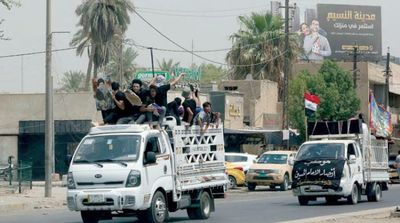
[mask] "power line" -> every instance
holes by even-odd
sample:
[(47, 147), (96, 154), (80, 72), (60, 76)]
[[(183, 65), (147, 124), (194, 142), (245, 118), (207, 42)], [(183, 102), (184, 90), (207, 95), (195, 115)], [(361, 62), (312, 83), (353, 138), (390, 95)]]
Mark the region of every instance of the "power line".
[(236, 17), (241, 16), (246, 14), (240, 14), (220, 15), (200, 15), (184, 14), (180, 14), (164, 12), (158, 12), (143, 10), (138, 10), (144, 13), (151, 14), (161, 15), (166, 16), (183, 17), (187, 17), (204, 18), (223, 18)]
[[(0, 60), (2, 58), (9, 58), (14, 57), (25, 56), (41, 54), (45, 54), (47, 52), (45, 51), (38, 51), (34, 52), (25, 53), (17, 54), (13, 54), (0, 56)], [(75, 49), (78, 47), (68, 47), (70, 48), (66, 48), (51, 50), (51, 52), (53, 52), (66, 51)]]
[(182, 46), (167, 36), (149, 22), (141, 15), (135, 10), (134, 9), (134, 13), (139, 16), (140, 20), (141, 19), (153, 29), (162, 36), (170, 42), (172, 43), (186, 52), (191, 54), (199, 58), (207, 61), (213, 63), (221, 65), (227, 66), (246, 67), (253, 65), (260, 65), (273, 60), (285, 54), (287, 52), (285, 51), (279, 55), (268, 60), (260, 62), (261, 63), (251, 64), (231, 64), (223, 63), (206, 58), (191, 51)]
[(163, 12), (169, 12), (194, 13), (212, 13), (229, 12), (240, 11), (252, 9), (258, 9), (266, 7), (263, 5), (258, 5), (260, 6), (256, 6), (244, 8), (228, 9), (219, 10), (215, 10), (209, 9), (211, 10), (173, 10), (167, 9), (169, 10), (153, 8), (141, 7), (136, 7), (136, 9), (143, 10), (141, 9), (147, 10)]

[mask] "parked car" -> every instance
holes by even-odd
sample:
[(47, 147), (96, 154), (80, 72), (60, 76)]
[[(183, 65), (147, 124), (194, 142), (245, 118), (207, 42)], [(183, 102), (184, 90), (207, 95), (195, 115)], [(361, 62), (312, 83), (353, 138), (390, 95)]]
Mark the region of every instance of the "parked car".
[(389, 157), (389, 171), (388, 169), (390, 180), (393, 182), (397, 180), (400, 180), (399, 175), (398, 175), (396, 167), (394, 166), (397, 155), (398, 154), (390, 154)]
[(246, 174), (248, 170), (252, 164), (256, 161), (257, 157), (256, 155), (244, 153), (231, 153), (227, 152), (229, 153), (225, 153), (225, 161), (229, 162), (242, 166), (243, 169)]
[(245, 175), (242, 167), (239, 165), (229, 162), (225, 162), (226, 172), (228, 176), (229, 181), (228, 188), (230, 189), (235, 188), (238, 186), (244, 185), (245, 183)]
[(292, 180), (292, 170), (293, 166), (290, 160), (294, 160), (296, 152), (292, 151), (269, 151), (262, 154), (256, 163), (251, 166), (246, 176), (246, 180), (249, 191), (254, 191), (257, 185), (264, 185), (268, 186), (272, 189), (275, 189), (276, 186), (279, 186), (282, 191), (288, 190), (288, 187)]

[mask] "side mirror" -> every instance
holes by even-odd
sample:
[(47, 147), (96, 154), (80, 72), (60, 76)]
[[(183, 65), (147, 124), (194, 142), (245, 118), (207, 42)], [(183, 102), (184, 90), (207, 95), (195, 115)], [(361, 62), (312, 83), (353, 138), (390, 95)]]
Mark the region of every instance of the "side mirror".
[(291, 167), (292, 166), (294, 165), (294, 159), (293, 158), (289, 158), (288, 163)]
[(350, 155), (349, 158), (349, 163), (352, 164), (356, 163), (356, 156), (354, 155)]
[(156, 154), (153, 152), (147, 152), (145, 156), (146, 160), (145, 164), (151, 164), (156, 163)]
[(72, 159), (72, 155), (66, 155), (65, 160), (64, 161), (66, 166), (68, 167), (69, 166)]

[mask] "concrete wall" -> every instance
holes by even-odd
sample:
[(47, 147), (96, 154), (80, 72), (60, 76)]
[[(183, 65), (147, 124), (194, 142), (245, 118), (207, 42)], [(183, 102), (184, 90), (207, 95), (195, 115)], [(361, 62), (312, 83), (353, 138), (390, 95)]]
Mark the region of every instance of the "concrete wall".
[(239, 129), (243, 128), (244, 108), (244, 103), (243, 94), (237, 93), (231, 93), (227, 92), (225, 96), (225, 102), (224, 127), (232, 129)]
[(7, 164), (8, 155), (9, 156), (14, 156), (13, 162), (17, 162), (16, 161), (18, 158), (18, 152), (16, 148), (18, 148), (18, 138), (17, 136), (13, 136), (9, 135), (11, 136), (0, 136), (0, 164)]
[[(0, 109), (0, 135), (5, 134), (19, 134), (19, 121), (24, 120), (45, 120), (45, 94), (0, 94), (0, 100), (4, 108)], [(101, 120), (101, 116), (100, 112), (97, 112), (94, 100), (91, 93), (56, 93), (53, 98), (54, 120), (73, 120), (71, 119), (80, 120), (88, 119), (95, 120)]]
[(278, 93), (277, 88), (277, 83), (271, 81), (265, 80), (229, 80), (221, 82), (221, 90), (223, 90), (227, 87), (237, 87), (236, 91), (244, 94), (244, 116), (248, 116), (250, 121), (250, 126), (259, 127), (263, 127), (263, 114), (267, 113), (270, 114), (276, 114), (277, 112)]

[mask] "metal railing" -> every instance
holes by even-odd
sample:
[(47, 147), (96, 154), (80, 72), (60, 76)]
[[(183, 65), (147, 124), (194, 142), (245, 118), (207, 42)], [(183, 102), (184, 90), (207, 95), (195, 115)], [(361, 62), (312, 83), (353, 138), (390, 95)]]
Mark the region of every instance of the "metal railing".
[(18, 187), (18, 193), (22, 193), (22, 188), (27, 187), (31, 188), (32, 190), (32, 162), (29, 162), (19, 161), (17, 165), (10, 164), (5, 168), (3, 168), (0, 172), (0, 188), (5, 187), (9, 189)]

